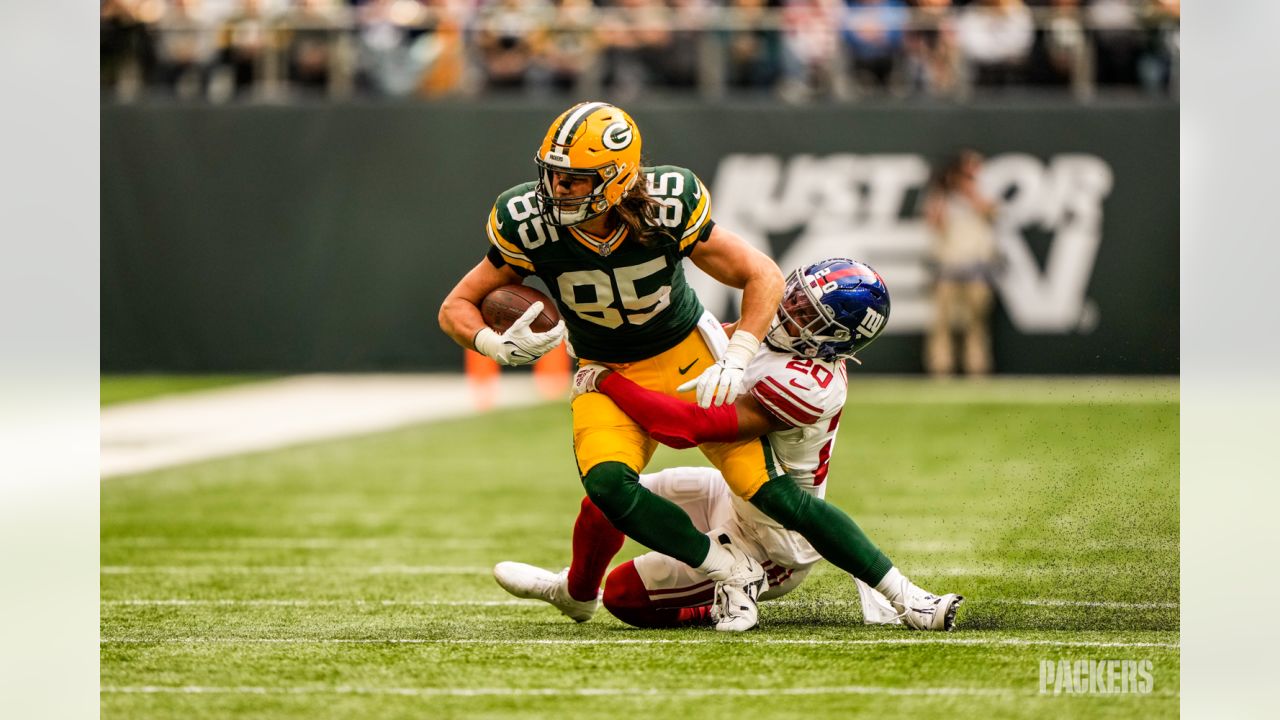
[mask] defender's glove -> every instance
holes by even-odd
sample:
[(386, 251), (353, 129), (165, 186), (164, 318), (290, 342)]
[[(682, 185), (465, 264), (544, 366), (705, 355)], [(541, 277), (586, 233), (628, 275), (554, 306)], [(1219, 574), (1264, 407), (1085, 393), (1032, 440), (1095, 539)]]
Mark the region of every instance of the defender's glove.
[(698, 405), (704, 408), (721, 404), (732, 404), (743, 391), (745, 369), (755, 355), (759, 348), (761, 341), (749, 333), (739, 329), (732, 337), (722, 358), (697, 377), (677, 387), (677, 392), (685, 392), (696, 387)]
[(500, 334), (487, 327), (481, 329), (476, 335), (473, 342), (476, 350), (503, 365), (514, 366), (530, 364), (552, 349), (562, 341), (566, 332), (563, 320), (547, 332), (533, 332), (529, 326), (542, 311), (544, 306), (542, 301), (533, 303), (505, 332)]
[(593, 363), (586, 363), (581, 366), (574, 375), (571, 399), (575, 399), (582, 394), (599, 391), (599, 381), (611, 370), (605, 366)]

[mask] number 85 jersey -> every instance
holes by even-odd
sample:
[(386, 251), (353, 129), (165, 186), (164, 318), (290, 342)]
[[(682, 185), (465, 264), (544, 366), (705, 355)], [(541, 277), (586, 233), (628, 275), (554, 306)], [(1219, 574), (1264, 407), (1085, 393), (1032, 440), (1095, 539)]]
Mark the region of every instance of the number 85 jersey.
[(486, 232), (491, 246), (487, 257), (496, 267), (509, 266), (522, 276), (535, 275), (545, 283), (563, 318), (576, 356), (606, 363), (632, 362), (652, 357), (680, 343), (695, 327), (704, 309), (685, 279), (681, 261), (711, 232), (709, 192), (689, 169), (666, 165), (642, 169), (650, 195), (662, 205), (656, 221), (662, 232), (652, 234), (644, 245), (620, 224), (609, 237), (595, 237), (576, 228), (551, 225), (543, 218), (533, 182), (517, 185), (499, 196), (489, 216)]

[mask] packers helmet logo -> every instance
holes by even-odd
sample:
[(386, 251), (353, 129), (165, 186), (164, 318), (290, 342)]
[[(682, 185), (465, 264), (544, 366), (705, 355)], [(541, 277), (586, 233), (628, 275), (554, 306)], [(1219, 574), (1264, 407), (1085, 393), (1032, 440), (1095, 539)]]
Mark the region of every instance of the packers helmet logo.
[(633, 137), (633, 131), (629, 124), (624, 121), (618, 121), (608, 126), (602, 134), (602, 142), (607, 149), (616, 151), (624, 149), (631, 144)]

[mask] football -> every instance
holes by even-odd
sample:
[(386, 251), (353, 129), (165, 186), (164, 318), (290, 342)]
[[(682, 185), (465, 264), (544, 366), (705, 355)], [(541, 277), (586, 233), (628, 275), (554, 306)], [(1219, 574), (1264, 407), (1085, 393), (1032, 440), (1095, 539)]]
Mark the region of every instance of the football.
[(528, 286), (511, 284), (500, 287), (488, 294), (481, 303), (481, 312), (485, 323), (496, 332), (504, 332), (534, 303), (539, 301), (543, 302), (543, 310), (532, 322), (531, 329), (536, 332), (544, 332), (554, 327), (561, 319), (553, 300), (537, 290)]

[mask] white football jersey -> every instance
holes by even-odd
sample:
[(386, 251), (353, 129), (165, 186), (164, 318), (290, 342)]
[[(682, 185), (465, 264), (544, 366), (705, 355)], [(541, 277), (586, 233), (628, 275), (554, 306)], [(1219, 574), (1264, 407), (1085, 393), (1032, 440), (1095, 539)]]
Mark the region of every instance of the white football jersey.
[[(828, 465), (834, 446), (841, 413), (846, 399), (848, 380), (844, 360), (827, 361), (778, 352), (764, 345), (746, 369), (745, 380), (751, 394), (766, 410), (792, 427), (772, 432), (765, 438), (780, 469), (790, 475), (803, 490), (820, 498), (825, 495)], [(747, 502), (735, 496), (735, 504), (745, 526), (754, 526), (757, 537), (775, 559), (786, 564), (789, 558), (792, 567), (817, 561), (820, 557), (800, 535), (789, 531)]]

